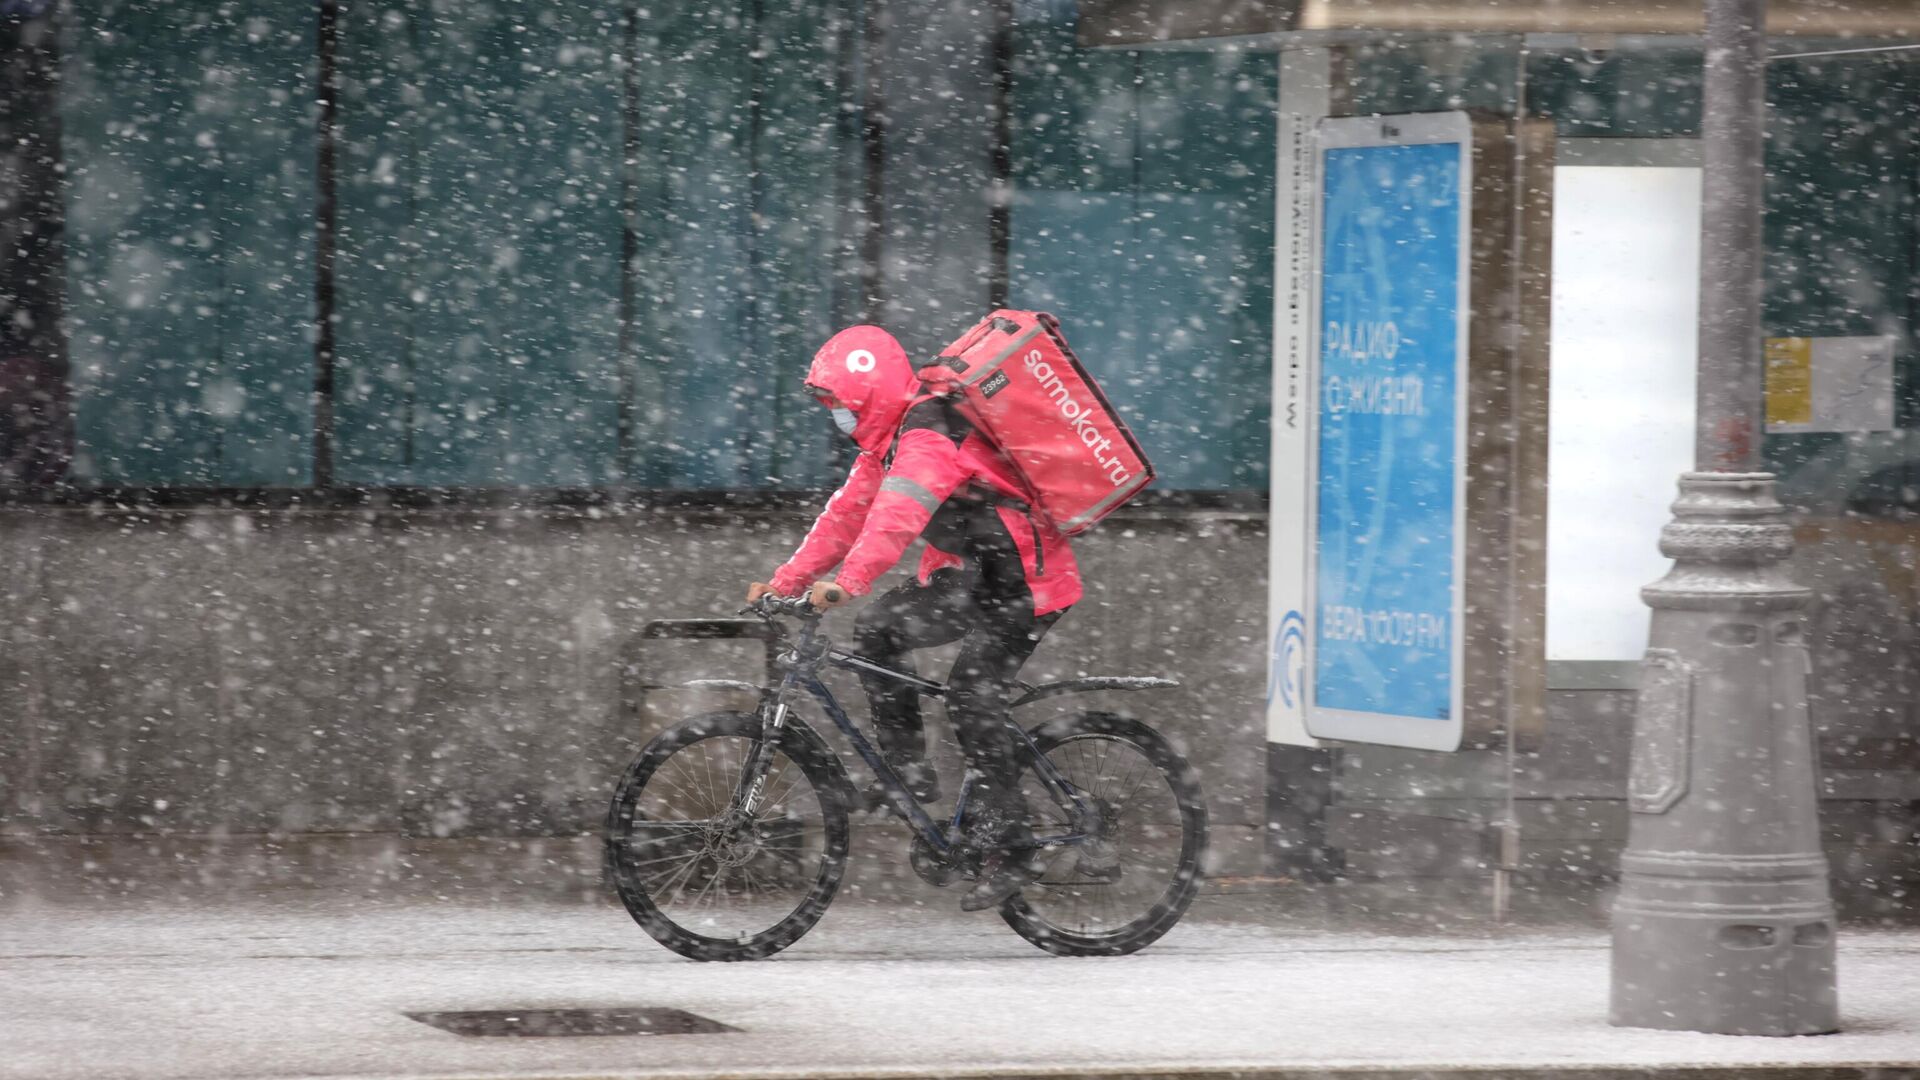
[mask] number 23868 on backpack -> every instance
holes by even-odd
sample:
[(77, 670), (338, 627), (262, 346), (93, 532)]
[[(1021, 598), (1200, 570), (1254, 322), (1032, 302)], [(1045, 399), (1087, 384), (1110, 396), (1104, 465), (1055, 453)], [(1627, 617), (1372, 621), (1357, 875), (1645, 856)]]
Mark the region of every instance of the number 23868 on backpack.
[(960, 411), (1007, 456), (1029, 491), (1032, 506), (1063, 534), (1077, 535), (1138, 494), (1154, 478), (1153, 468), (1136, 440), (1067, 343), (1057, 321), (1051, 314), (997, 309), (916, 373), (931, 391), (952, 397)]

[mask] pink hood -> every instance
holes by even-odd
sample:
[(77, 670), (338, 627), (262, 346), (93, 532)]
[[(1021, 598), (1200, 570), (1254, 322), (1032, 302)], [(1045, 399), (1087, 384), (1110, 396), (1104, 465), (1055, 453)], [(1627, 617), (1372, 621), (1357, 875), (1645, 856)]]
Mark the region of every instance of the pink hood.
[(882, 328), (870, 325), (855, 325), (834, 335), (814, 356), (806, 381), (807, 387), (830, 395), (857, 415), (857, 424), (852, 437), (864, 452), (879, 454), (886, 452), (910, 401), (922, 388), (900, 343)]

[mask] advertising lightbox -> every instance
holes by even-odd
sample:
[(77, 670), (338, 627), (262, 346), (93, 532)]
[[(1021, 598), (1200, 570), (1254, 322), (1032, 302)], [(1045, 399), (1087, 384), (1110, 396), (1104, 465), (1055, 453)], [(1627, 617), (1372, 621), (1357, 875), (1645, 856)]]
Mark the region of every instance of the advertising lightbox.
[(1319, 130), (1318, 256), (1310, 466), (1308, 603), (1306, 612), (1307, 728), (1312, 736), (1451, 751), (1461, 744), (1463, 726), (1468, 349), (1473, 127), (1466, 113), (1324, 119)]

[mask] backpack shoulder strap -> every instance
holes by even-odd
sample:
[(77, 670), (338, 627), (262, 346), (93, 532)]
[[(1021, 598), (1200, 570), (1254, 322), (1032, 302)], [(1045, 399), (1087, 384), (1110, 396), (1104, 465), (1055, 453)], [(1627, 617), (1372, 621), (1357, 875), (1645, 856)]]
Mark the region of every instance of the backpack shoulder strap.
[(933, 430), (950, 439), (957, 448), (974, 430), (974, 426), (959, 413), (949, 396), (927, 393), (912, 398), (883, 460), (884, 467), (890, 471), (901, 439), (908, 431), (920, 429)]

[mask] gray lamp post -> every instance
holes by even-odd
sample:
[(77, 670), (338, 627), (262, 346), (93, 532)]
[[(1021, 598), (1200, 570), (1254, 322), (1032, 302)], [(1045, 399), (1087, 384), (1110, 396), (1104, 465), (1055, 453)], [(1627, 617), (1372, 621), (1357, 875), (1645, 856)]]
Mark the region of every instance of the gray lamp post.
[(1769, 474), (1759, 471), (1764, 399), (1760, 325), (1765, 44), (1763, 0), (1707, 0), (1702, 270), (1696, 470), (1682, 475), (1674, 519), (1661, 533), (1661, 551), (1676, 561), (1670, 574), (1641, 592), (1653, 613), (1636, 718), (1629, 788), (1630, 833), (1613, 920), (1611, 1021), (1616, 1025), (1754, 1035), (1813, 1034), (1837, 1030), (1833, 913), (1819, 834), (1806, 684), (1808, 665), (1802, 611), (1808, 594), (1785, 573), (1793, 541)]

